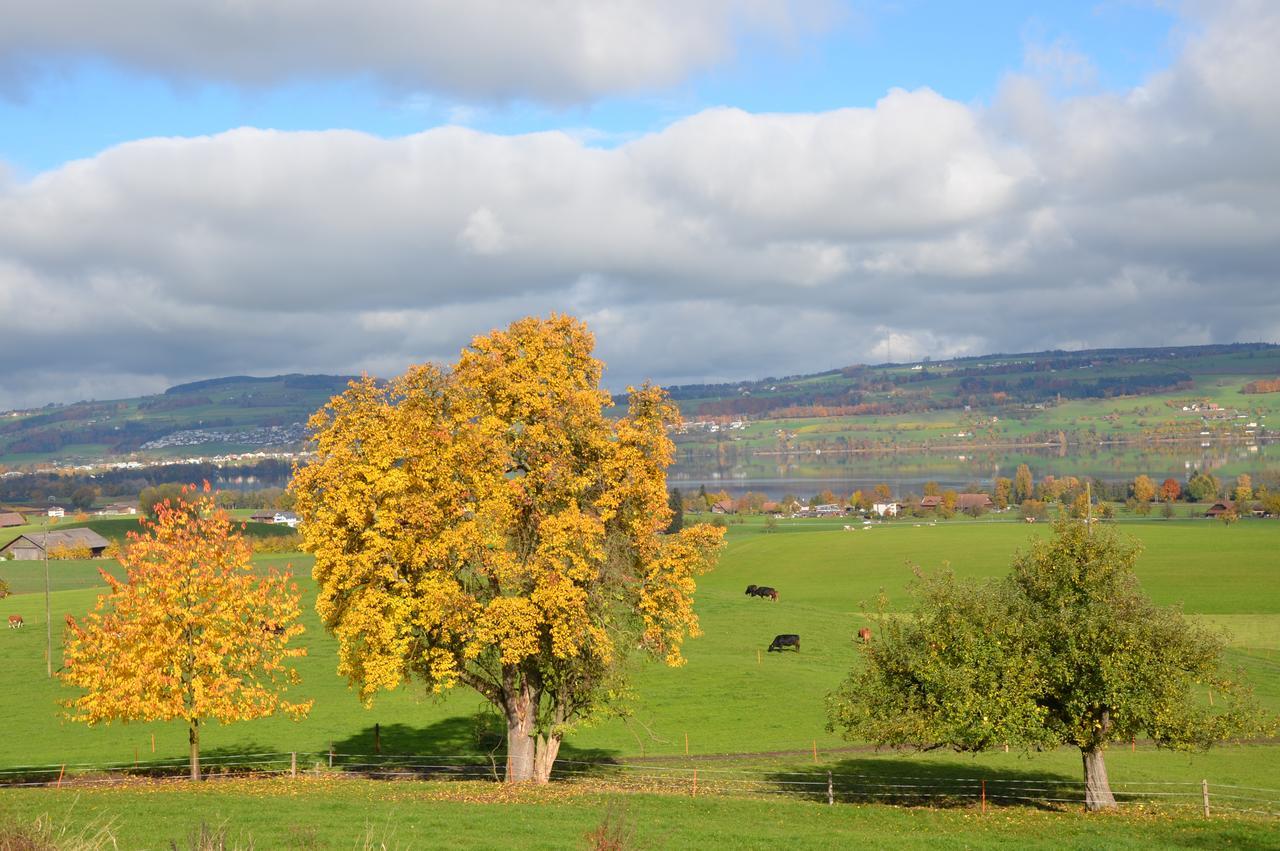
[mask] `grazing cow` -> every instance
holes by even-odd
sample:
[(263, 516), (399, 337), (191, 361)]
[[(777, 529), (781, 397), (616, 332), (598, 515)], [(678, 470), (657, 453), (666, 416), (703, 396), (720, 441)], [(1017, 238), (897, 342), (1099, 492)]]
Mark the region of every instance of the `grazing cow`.
[(775, 601), (778, 599), (778, 593), (774, 588), (766, 586), (761, 586), (749, 585), (745, 594), (758, 597), (767, 597)]
[(800, 636), (796, 634), (780, 634), (775, 637), (768, 648), (768, 652), (772, 652), (776, 650), (780, 652), (786, 647), (794, 647), (798, 653), (800, 649)]
[(755, 596), (758, 588), (755, 584), (749, 584), (746, 589), (745, 594), (751, 596)]
[(865, 643), (870, 642), (872, 635), (871, 630), (866, 627), (860, 628), (857, 634), (860, 640)]
[(22, 616), (17, 614), (13, 614), (8, 617), (8, 628), (15, 629), (21, 628), (24, 624), (24, 620)]

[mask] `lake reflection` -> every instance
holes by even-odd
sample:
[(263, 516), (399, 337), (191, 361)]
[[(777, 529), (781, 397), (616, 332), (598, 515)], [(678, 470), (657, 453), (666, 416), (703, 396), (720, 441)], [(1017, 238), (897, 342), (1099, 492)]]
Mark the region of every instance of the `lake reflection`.
[(668, 472), (668, 486), (689, 490), (703, 486), (737, 495), (749, 490), (760, 491), (775, 499), (789, 492), (803, 497), (826, 489), (845, 494), (886, 482), (899, 494), (919, 493), (925, 482), (935, 481), (944, 487), (961, 488), (974, 483), (987, 489), (996, 476), (1012, 477), (1018, 465), (1026, 462), (1037, 480), (1046, 475), (1092, 477), (1114, 482), (1128, 481), (1144, 473), (1159, 481), (1169, 476), (1183, 482), (1195, 471), (1208, 471), (1225, 480), (1244, 472), (1257, 476), (1280, 471), (1280, 451), (1274, 441), (1263, 440), (1257, 443), (1221, 442), (1203, 446), (1198, 441), (1167, 443), (1020, 448), (989, 450), (930, 452), (844, 453), (827, 451), (780, 454), (751, 453), (737, 448), (731, 443), (718, 445), (716, 452), (695, 451), (690, 447), (677, 447), (676, 461)]

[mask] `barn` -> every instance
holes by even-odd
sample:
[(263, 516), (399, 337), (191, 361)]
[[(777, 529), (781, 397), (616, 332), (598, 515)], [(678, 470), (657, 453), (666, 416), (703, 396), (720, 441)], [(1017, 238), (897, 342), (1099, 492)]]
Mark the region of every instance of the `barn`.
[(79, 528), (41, 533), (24, 534), (0, 548), (0, 558), (11, 558), (17, 560), (38, 560), (43, 558), (47, 547), (50, 552), (61, 550), (87, 548), (95, 559), (102, 556), (109, 542), (95, 531), (85, 528)]
[(0, 512), (0, 528), (6, 528), (25, 525), (25, 520), (20, 513), (14, 512)]

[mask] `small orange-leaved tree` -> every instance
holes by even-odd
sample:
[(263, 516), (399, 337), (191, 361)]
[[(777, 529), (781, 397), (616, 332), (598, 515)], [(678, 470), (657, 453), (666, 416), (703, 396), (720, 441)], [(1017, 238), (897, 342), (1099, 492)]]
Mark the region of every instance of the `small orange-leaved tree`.
[(305, 655), (305, 649), (288, 645), (301, 631), (298, 589), (287, 572), (255, 576), (250, 563), (252, 549), (225, 512), (217, 508), (207, 482), (201, 494), (192, 486), (155, 506), (155, 520), (142, 519), (143, 533), (132, 533), (120, 559), (128, 574), (123, 582), (101, 570), (111, 593), (99, 596), (96, 609), (79, 622), (69, 616), (62, 680), (85, 691), (66, 703), (68, 717), (85, 723), (184, 719), (189, 731), (191, 780), (200, 779), (199, 727), (210, 718), (225, 723), (283, 713), (299, 718), (308, 712), (312, 702), (289, 703), (281, 695), (299, 676), (285, 660)]

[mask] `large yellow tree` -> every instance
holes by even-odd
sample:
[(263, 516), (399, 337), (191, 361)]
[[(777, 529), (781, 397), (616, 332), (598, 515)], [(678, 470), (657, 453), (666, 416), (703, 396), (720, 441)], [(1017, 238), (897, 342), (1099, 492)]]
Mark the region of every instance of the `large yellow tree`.
[(191, 780), (200, 779), (200, 726), (209, 719), (227, 722), (263, 717), (280, 711), (300, 718), (312, 704), (286, 702), (281, 695), (299, 676), (285, 661), (305, 654), (305, 649), (287, 646), (301, 631), (298, 589), (287, 574), (253, 575), (250, 544), (238, 533), (225, 511), (218, 509), (206, 483), (204, 493), (188, 497), (194, 487), (154, 506), (155, 521), (143, 519), (144, 533), (132, 533), (120, 559), (128, 575), (123, 582), (100, 570), (111, 590), (80, 623), (69, 617), (62, 679), (85, 692), (66, 702), (69, 717), (92, 725), (100, 722), (181, 719), (188, 724)]
[(666, 432), (679, 415), (660, 387), (631, 389), (627, 415), (612, 420), (604, 415), (611, 398), (598, 387), (603, 365), (592, 356), (594, 339), (582, 322), (567, 316), (524, 319), (474, 340), (449, 371), (422, 364), (384, 385), (365, 377), (311, 419), (317, 457), (295, 471), (293, 484), (305, 548), (315, 555), (319, 615), (341, 643), (339, 667), (366, 700), (413, 677), (437, 693), (461, 683), (476, 690), (505, 716), (508, 729), (508, 781), (548, 780), (562, 737), (573, 723), (610, 707), (623, 685), (623, 662), (633, 649), (643, 649), (674, 666), (682, 664), (682, 641), (699, 633), (693, 606), (696, 575), (714, 565), (723, 531), (704, 525), (663, 536), (670, 520), (664, 473), (674, 450)]

